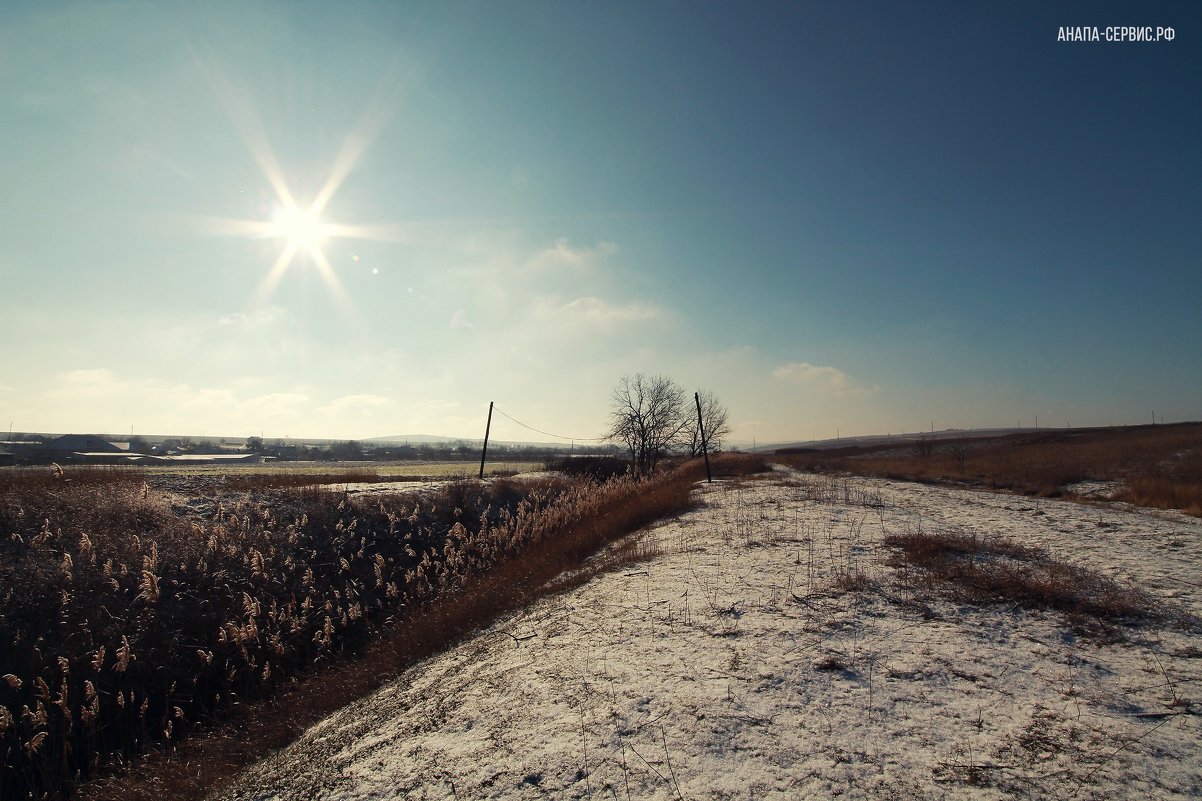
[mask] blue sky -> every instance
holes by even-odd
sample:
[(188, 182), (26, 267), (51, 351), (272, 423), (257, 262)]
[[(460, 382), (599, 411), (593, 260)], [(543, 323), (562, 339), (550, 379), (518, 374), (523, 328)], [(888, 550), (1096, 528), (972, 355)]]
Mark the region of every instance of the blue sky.
[[(408, 432), (480, 437), (488, 402), (541, 429), (583, 438), (604, 432), (611, 390), (622, 375), (642, 370), (715, 392), (729, 407), (737, 441), (779, 441), (953, 427), (1115, 424), (1202, 418), (1202, 53), (1200, 5), (877, 3), (103, 3), (7, 3), (0, 12), (0, 270), (1, 412), (16, 430), (361, 438)], [(1172, 26), (1172, 43), (1057, 42), (1060, 26)], [(290, 196), (301, 219), (320, 196), (321, 214), (293, 227), (279, 221)], [(496, 437), (541, 439), (501, 419)]]

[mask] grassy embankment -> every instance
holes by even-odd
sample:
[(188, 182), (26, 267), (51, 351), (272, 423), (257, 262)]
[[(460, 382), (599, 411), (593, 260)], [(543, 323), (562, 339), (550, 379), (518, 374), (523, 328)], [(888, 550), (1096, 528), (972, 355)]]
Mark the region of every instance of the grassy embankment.
[(1202, 423), (1168, 425), (1027, 432), (999, 437), (921, 440), (915, 444), (893, 444), (874, 448), (860, 447), (792, 454), (785, 457), (786, 462), (803, 469), (847, 472), (864, 475), (929, 482), (958, 483), (1048, 497), (1072, 496), (1071, 485), (1084, 481), (1118, 482), (1118, 487), (1111, 499), (1150, 507), (1182, 510), (1202, 517)]
[[(0, 798), (17, 799), (78, 795), (93, 798), (194, 797), (342, 704), (372, 689), (389, 675), (553, 587), (550, 580), (579, 564), (599, 546), (647, 523), (684, 510), (701, 465), (693, 463), (645, 481), (459, 482), (424, 496), (353, 497), (309, 488), (280, 488), (279, 476), (244, 481), (204, 519), (183, 519), (133, 470), (12, 471), (0, 477), (0, 640), (9, 643), (0, 656)], [(117, 779), (93, 780), (132, 762), (138, 768)]]

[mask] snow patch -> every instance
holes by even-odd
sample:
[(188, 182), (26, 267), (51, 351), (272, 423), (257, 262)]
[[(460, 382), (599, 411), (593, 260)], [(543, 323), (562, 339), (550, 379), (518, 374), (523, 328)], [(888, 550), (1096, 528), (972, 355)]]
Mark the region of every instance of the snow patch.
[(951, 528), (1047, 548), (1058, 558), (1133, 585), (1190, 616), (1202, 617), (1199, 570), (1202, 521), (1122, 509), (886, 481), (777, 472), (763, 479), (698, 485), (696, 509), (651, 531), (663, 553), (651, 561), (609, 572), (572, 591), (545, 599), (406, 672), (377, 693), (336, 713), (279, 754), (248, 771), (221, 799), (595, 798), (925, 798), (930, 799), (1196, 797), (1202, 790), (1202, 690), (1202, 634), (1195, 625), (1144, 626), (1108, 642), (1077, 636), (1063, 614), (1004, 606), (966, 607), (924, 592), (920, 581), (901, 582), (883, 536), (902, 530)]

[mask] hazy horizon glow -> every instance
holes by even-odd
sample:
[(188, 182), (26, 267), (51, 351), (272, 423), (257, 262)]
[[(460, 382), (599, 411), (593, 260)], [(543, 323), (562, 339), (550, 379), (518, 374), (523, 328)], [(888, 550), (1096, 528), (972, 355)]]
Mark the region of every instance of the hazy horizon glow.
[[(688, 390), (711, 389), (729, 407), (736, 441), (778, 442), (929, 429), (1121, 424), (1202, 419), (1202, 225), (1202, 6), (1176, 3), (933, 8), (814, 4), (355, 4), (253, 2), (219, 6), (134, 2), (10, 3), (0, 15), (0, 141), (7, 172), (0, 189), (0, 271), (5, 371), (0, 376), (0, 420), (20, 431), (365, 439), (408, 432), (480, 439), (489, 401), (539, 429), (584, 438), (604, 433), (611, 389), (625, 373), (667, 373)], [(1171, 43), (1059, 42), (1057, 26), (1171, 25)], [(505, 417), (493, 421), (497, 440), (540, 440)]]

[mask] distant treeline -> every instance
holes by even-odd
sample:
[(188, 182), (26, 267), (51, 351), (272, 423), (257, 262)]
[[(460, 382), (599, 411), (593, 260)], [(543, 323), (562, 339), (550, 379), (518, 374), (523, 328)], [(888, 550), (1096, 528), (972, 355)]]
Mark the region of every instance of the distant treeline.
[[(255, 436), (242, 440), (226, 438), (215, 439), (169, 438), (155, 441), (137, 435), (128, 441), (128, 452), (145, 454), (204, 455), (258, 453), (269, 459), (287, 461), (479, 461), (482, 443), (463, 440), (426, 443), (381, 443), (350, 440), (310, 442), (286, 440), (268, 440)], [(576, 446), (489, 444), (489, 460), (543, 462), (571, 455), (592, 456), (609, 456), (621, 453), (616, 446)], [(72, 453), (53, 448), (54, 437), (33, 435), (14, 435), (0, 449), (9, 459), (8, 464), (46, 464), (72, 461)]]
[[(454, 442), (393, 445), (348, 441), (325, 445), (277, 444), (266, 443), (261, 447), (263, 455), (281, 460), (349, 461), (479, 461), (482, 447), (479, 443)], [(616, 446), (577, 448), (546, 446), (490, 445), (488, 455), (491, 461), (521, 461), (544, 462), (574, 453), (582, 455), (606, 455), (621, 454)]]

